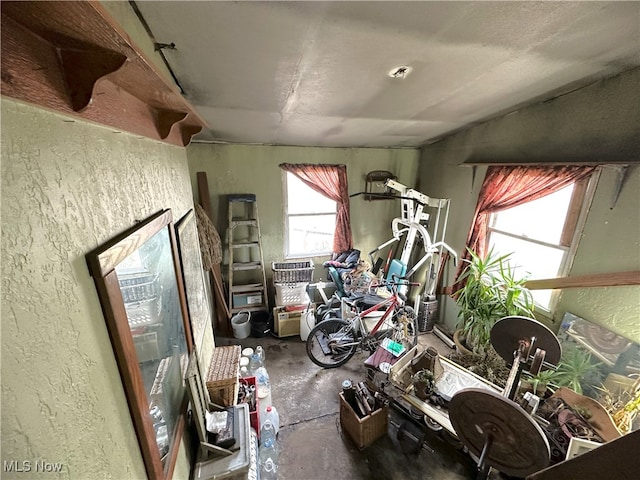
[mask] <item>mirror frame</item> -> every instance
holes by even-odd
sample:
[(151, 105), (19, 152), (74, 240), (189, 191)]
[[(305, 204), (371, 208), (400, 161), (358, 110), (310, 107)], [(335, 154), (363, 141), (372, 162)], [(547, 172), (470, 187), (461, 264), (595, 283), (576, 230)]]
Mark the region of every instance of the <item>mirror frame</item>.
[(168, 232), (188, 356), (194, 349), (188, 317), (186, 300), (171, 210), (160, 211), (114, 238), (86, 255), (89, 271), (94, 280), (118, 365), (134, 426), (138, 439), (148, 478), (156, 480), (163, 480), (171, 478), (174, 470), (184, 427), (187, 405), (186, 387), (183, 380), (179, 412), (169, 449), (167, 463), (163, 466), (149, 409), (148, 397), (145, 388), (117, 274), (115, 269), (124, 260), (152, 237), (164, 229)]

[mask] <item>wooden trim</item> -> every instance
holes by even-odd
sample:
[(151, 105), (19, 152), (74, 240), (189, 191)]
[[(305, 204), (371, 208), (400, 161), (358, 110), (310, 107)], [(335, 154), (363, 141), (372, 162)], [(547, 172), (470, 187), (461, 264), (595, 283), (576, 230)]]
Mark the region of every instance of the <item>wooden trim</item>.
[[(629, 272), (610, 273), (594, 274), (571, 277), (561, 277), (546, 279), (530, 280), (525, 283), (526, 287), (531, 290), (562, 289), (567, 288), (585, 288), (600, 287), (629, 286), (640, 285), (640, 271), (627, 271)], [(437, 295), (453, 295), (452, 286), (446, 286), (437, 291)]]
[(560, 240), (559, 245), (566, 247), (570, 247), (575, 233), (589, 183), (589, 177), (575, 183), (566, 216), (564, 225)]
[(535, 280), (526, 281), (525, 286), (531, 290), (557, 289), (568, 288), (579, 288), (602, 287), (617, 286), (640, 285), (640, 271), (631, 271), (627, 272), (594, 274), (577, 276)]
[(133, 43), (129, 37), (99, 2), (89, 1), (25, 1), (21, 2), (3, 2), (1, 13), (1, 81), (2, 95), (37, 105), (61, 113), (175, 145), (186, 146), (194, 135), (206, 127), (206, 123), (182, 95), (177, 87), (163, 76)]
[(171, 210), (164, 210), (158, 212), (139, 224), (127, 230), (102, 246), (90, 254), (89, 261), (90, 272), (92, 276), (103, 277), (107, 275), (122, 261), (148, 240), (151, 236), (149, 232), (158, 230), (162, 225), (167, 224), (171, 221)]
[(159, 454), (155, 432), (149, 412), (148, 394), (146, 390), (120, 286), (116, 266), (135, 250), (163, 229), (168, 229), (168, 237), (173, 263), (173, 268), (178, 294), (187, 351), (187, 355), (194, 351), (181, 272), (174, 227), (170, 210), (165, 210), (157, 213), (135, 226), (127, 230), (86, 256), (90, 272), (94, 279), (121, 377), (131, 416), (148, 478), (155, 480), (171, 478), (182, 438), (186, 411), (186, 388), (182, 393), (176, 419), (169, 456), (164, 464)]

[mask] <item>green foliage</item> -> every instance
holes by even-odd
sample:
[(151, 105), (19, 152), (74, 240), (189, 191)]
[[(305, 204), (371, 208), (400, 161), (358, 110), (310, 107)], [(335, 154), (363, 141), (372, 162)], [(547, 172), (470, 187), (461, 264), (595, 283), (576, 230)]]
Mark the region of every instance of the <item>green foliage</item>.
[(475, 353), (481, 353), (486, 350), (490, 343), (490, 332), (495, 322), (504, 317), (516, 315), (533, 317), (534, 303), (530, 292), (525, 286), (526, 278), (519, 279), (515, 278), (514, 270), (508, 262), (510, 255), (496, 255), (492, 248), (484, 259), (480, 257), (470, 250), (471, 260), (465, 260), (468, 264), (460, 279), (465, 282), (463, 287), (453, 294), (460, 309), (458, 315), (458, 328), (461, 328), (467, 344)]
[(534, 393), (538, 392), (539, 388), (542, 388), (543, 392), (551, 383), (555, 384), (557, 380), (558, 376), (557, 370), (549, 369), (547, 370), (541, 370), (538, 374), (531, 376), (531, 375), (526, 379), (531, 385)]
[(417, 382), (421, 382), (425, 384), (425, 393), (429, 395), (435, 391), (436, 382), (434, 375), (431, 371), (426, 369), (422, 369), (415, 373), (412, 377), (412, 381), (415, 385)]
[(582, 394), (583, 392), (581, 381), (599, 365), (599, 362), (593, 362), (590, 354), (583, 350), (575, 347), (565, 352), (560, 361), (557, 368), (555, 382), (559, 386), (564, 386), (568, 387), (577, 393)]

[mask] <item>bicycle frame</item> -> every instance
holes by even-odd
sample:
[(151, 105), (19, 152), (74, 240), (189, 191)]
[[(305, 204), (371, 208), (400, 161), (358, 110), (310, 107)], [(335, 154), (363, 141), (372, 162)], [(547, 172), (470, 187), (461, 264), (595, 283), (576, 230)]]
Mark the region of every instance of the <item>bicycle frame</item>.
[[(369, 335), (374, 335), (391, 315), (394, 313), (396, 306), (400, 304), (400, 300), (396, 292), (389, 297), (364, 311), (357, 313), (348, 321), (351, 327), (351, 330), (355, 332), (360, 331), (363, 333), (358, 340), (350, 343), (344, 344), (342, 346), (360, 345), (361, 339)], [(366, 323), (363, 319), (372, 312), (379, 310), (382, 306), (387, 306), (386, 310), (371, 330), (368, 329)], [(358, 322), (357, 328), (356, 328), (356, 322)]]

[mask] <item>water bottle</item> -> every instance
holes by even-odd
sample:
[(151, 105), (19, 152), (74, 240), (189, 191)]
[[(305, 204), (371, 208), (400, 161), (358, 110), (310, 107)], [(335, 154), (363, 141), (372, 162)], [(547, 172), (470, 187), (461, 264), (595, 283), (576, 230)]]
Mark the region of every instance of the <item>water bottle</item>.
[(268, 458), (263, 465), (260, 466), (260, 480), (277, 480), (278, 476), (277, 475), (277, 464), (270, 458)]
[(269, 420), (265, 420), (262, 424), (260, 431), (260, 444), (265, 445), (271, 440), (276, 441), (276, 436), (277, 432), (274, 424)]
[(264, 350), (262, 346), (257, 346), (255, 352), (258, 356), (259, 357), (261, 366), (265, 366), (265, 354)]
[(258, 398), (264, 398), (271, 394), (269, 376), (265, 367), (259, 367), (252, 373), (256, 378), (256, 387), (258, 394)]
[(249, 363), (249, 371), (252, 375), (257, 376), (256, 373), (260, 368), (264, 368), (264, 367), (260, 359), (260, 357), (258, 353), (254, 353), (251, 357)]
[(269, 422), (272, 424), (275, 431), (275, 435), (277, 436), (279, 429), (280, 422), (279, 421), (279, 414), (274, 406), (266, 406), (265, 419), (263, 425)]
[(267, 478), (277, 478), (278, 458), (278, 453), (275, 439), (267, 434), (266, 437), (261, 439), (261, 444), (259, 448), (259, 461), (262, 479)]

